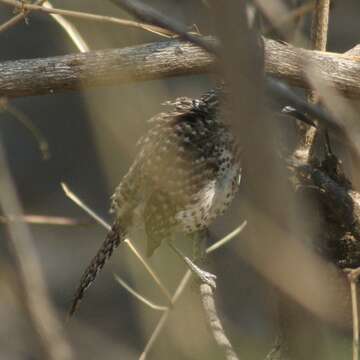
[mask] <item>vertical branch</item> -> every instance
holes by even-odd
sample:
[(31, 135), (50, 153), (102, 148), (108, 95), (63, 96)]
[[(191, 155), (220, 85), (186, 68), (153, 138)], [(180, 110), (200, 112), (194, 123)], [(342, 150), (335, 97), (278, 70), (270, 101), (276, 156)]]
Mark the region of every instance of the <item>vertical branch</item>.
[(311, 38), (314, 50), (326, 51), (327, 39), (329, 18), (330, 4), (330, 0), (317, 0), (315, 6), (312, 25), (312, 29)]
[(202, 283), (200, 286), (200, 296), (201, 300), (207, 319), (210, 329), (213, 335), (214, 339), (218, 346), (223, 352), (226, 360), (239, 360), (239, 359), (234, 350), (231, 343), (227, 337), (217, 312), (214, 299), (213, 293), (213, 289), (208, 284)]
[[(313, 16), (311, 32), (311, 41), (313, 49), (314, 50), (322, 51), (326, 51), (328, 32), (329, 18), (330, 4), (330, 0), (317, 0), (315, 4), (314, 12)], [(317, 103), (316, 95), (310, 91), (309, 97), (309, 101), (313, 103)]]
[[(314, 50), (326, 51), (327, 40), (329, 19), (330, 0), (316, 0), (312, 22), (311, 37), (312, 46)], [(295, 156), (300, 157), (302, 161), (307, 162), (313, 157), (314, 147), (315, 142), (319, 132), (317, 128), (311, 127), (304, 131), (299, 147), (296, 151)], [(317, 95), (312, 91), (310, 91), (308, 97), (309, 103), (316, 103), (318, 100)]]
[[(72, 359), (72, 352), (70, 346), (64, 336), (62, 327), (51, 302), (50, 303), (49, 296), (39, 263), (38, 256), (34, 246), (28, 226), (23, 222), (10, 222), (7, 224), (9, 247), (15, 261), (15, 273), (17, 277), (26, 308), (28, 312), (33, 325), (37, 333), (47, 359), (54, 360), (68, 360)], [(20, 217), (22, 212), (13, 182), (9, 171), (8, 166), (2, 147), (0, 143), (0, 168), (2, 169), (0, 177), (0, 205), (5, 216), (9, 217), (13, 216)]]
[(357, 285), (358, 279), (360, 275), (360, 268), (356, 268), (354, 269), (344, 269), (344, 271), (348, 273), (347, 276), (349, 281), (350, 287), (351, 298), (352, 308), (353, 333), (353, 347), (352, 345), (353, 351), (352, 360), (359, 360), (359, 319), (358, 306)]
[(356, 279), (351, 278), (350, 281), (350, 285), (352, 304), (353, 329), (353, 360), (359, 360), (359, 326), (358, 309), (357, 290), (356, 283)]

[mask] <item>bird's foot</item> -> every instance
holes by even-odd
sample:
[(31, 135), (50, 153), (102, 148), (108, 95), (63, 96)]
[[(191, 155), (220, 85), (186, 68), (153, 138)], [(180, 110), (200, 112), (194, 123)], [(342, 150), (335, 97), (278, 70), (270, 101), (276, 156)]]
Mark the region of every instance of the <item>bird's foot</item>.
[(198, 279), (201, 283), (205, 283), (212, 287), (214, 289), (216, 289), (216, 275), (215, 275), (200, 268), (188, 258), (186, 257), (185, 256), (185, 261), (192, 272)]
[(214, 289), (216, 289), (216, 275), (206, 271), (200, 269), (200, 272), (196, 274), (196, 275), (201, 282), (201, 283), (205, 283)]
[(214, 274), (207, 272), (203, 270), (193, 262), (190, 258), (186, 256), (175, 246), (170, 242), (172, 241), (168, 241), (168, 244), (175, 252), (186, 264), (191, 271), (197, 278), (201, 283), (205, 283), (212, 287), (214, 290), (216, 287), (216, 283), (215, 281), (216, 277)]

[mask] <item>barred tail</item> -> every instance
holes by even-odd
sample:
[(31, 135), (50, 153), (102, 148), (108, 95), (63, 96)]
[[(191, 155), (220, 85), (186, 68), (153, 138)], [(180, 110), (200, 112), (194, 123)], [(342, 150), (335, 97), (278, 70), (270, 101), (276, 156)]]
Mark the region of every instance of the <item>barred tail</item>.
[(81, 279), (80, 284), (75, 294), (69, 313), (69, 317), (73, 315), (79, 307), (80, 303), (83, 298), (86, 291), (89, 287), (95, 280), (98, 274), (112, 254), (114, 249), (117, 248), (122, 241), (125, 240), (125, 230), (116, 222), (115, 222), (108, 233), (105, 240), (95, 256), (83, 274)]

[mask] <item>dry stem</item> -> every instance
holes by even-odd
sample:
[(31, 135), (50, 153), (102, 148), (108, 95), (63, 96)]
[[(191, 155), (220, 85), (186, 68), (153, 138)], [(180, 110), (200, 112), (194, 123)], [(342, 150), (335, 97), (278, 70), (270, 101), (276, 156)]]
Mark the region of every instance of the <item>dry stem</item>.
[(24, 222), (29, 224), (48, 225), (65, 226), (69, 226), (88, 225), (90, 222), (80, 221), (75, 219), (64, 217), (53, 216), (43, 215), (23, 215), (19, 217), (10, 216), (10, 217), (0, 216), (0, 223), (6, 224), (10, 222)]
[[(51, 17), (60, 25), (70, 38), (78, 49), (82, 52), (86, 52), (90, 50), (89, 46), (87, 44), (81, 35), (73, 24), (72, 24), (60, 14), (56, 14), (50, 13)], [(52, 5), (49, 1), (45, 1), (43, 6), (50, 9), (54, 9)]]
[[(311, 31), (311, 37), (313, 49), (320, 51), (326, 51), (327, 38), (330, 6), (330, 0), (316, 0)], [(304, 132), (298, 148), (295, 153), (296, 157), (305, 163), (309, 163), (314, 155), (314, 147), (318, 133), (318, 129), (314, 127), (308, 127)], [(310, 91), (308, 97), (309, 102), (314, 103), (318, 101), (316, 94), (312, 91)]]
[(349, 278), (351, 296), (352, 306), (353, 331), (353, 355), (352, 360), (359, 360), (359, 322), (358, 305), (357, 292), (357, 288), (356, 284), (360, 275), (360, 268), (355, 269), (345, 269), (348, 274), (348, 280)]
[(40, 151), (44, 160), (48, 160), (51, 156), (48, 143), (45, 137), (40, 130), (31, 120), (25, 113), (18, 109), (14, 106), (5, 98), (0, 98), (0, 110), (5, 111), (12, 116), (24, 126), (31, 134), (35, 139), (38, 145)]
[[(0, 33), (7, 30), (12, 27), (16, 25), (17, 23), (26, 18), (30, 11), (29, 10), (25, 11), (23, 10), (18, 14), (14, 16), (10, 19), (1, 25), (0, 26)], [(38, 0), (32, 5), (41, 5), (47, 0)]]
[[(29, 229), (24, 222), (9, 222), (7, 226), (9, 233), (8, 239), (11, 252), (15, 260), (16, 265), (14, 269), (18, 279), (20, 287), (28, 313), (42, 345), (47, 358), (53, 360), (67, 360), (72, 359), (72, 351), (63, 333), (63, 329), (51, 302), (42, 273), (38, 256), (33, 243)], [(22, 212), (8, 167), (2, 147), (0, 146), (0, 166), (2, 170), (0, 180), (0, 204), (4, 214), (7, 217), (22, 217)]]
[(0, 0), (2, 3), (13, 6), (28, 11), (38, 11), (50, 14), (56, 14), (64, 16), (79, 18), (84, 20), (88, 20), (92, 21), (113, 23), (119, 25), (138, 28), (166, 37), (172, 37), (174, 34), (169, 31), (156, 26), (145, 24), (129, 20), (121, 19), (113, 17), (94, 14), (76, 11), (55, 8), (47, 6), (42, 6), (38, 4), (30, 4), (15, 0)]

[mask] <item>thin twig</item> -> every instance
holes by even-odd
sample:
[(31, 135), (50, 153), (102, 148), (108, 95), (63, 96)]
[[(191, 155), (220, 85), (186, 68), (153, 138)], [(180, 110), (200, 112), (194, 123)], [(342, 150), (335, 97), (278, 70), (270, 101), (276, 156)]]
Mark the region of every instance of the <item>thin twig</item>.
[[(9, 234), (8, 239), (11, 252), (15, 260), (15, 270), (26, 307), (43, 348), (47, 358), (53, 360), (67, 360), (72, 359), (72, 350), (63, 333), (63, 329), (52, 304), (50, 300), (45, 281), (44, 280), (37, 253), (34, 246), (29, 228), (24, 222), (8, 222), (7, 227)], [(3, 149), (0, 143), (0, 166), (1, 170), (0, 183), (0, 204), (6, 217), (22, 217), (22, 211), (10, 173)]]
[(124, 242), (139, 261), (150, 275), (156, 283), (166, 297), (169, 303), (169, 306), (172, 307), (172, 305), (171, 296), (167, 289), (163, 284), (160, 279), (144, 258), (129, 239), (125, 239)]
[[(64, 30), (68, 35), (78, 49), (82, 52), (86, 52), (90, 50), (89, 46), (87, 44), (81, 35), (73, 24), (72, 24), (66, 19), (61, 15), (52, 13), (50, 15)], [(43, 5), (45, 7), (50, 9), (54, 9), (52, 5), (49, 1), (45, 1)]]
[(356, 282), (352, 280), (350, 283), (351, 291), (352, 306), (353, 326), (353, 360), (359, 360), (359, 323), (358, 306), (357, 293), (357, 289)]
[(247, 225), (247, 221), (245, 220), (240, 226), (228, 234), (220, 240), (216, 242), (205, 250), (207, 254), (211, 253), (221, 247), (225, 245), (230, 241), (234, 239), (234, 237), (235, 237), (241, 233)]
[(352, 305), (352, 310), (353, 332), (353, 345), (352, 347), (353, 351), (352, 360), (359, 360), (359, 319), (358, 308), (357, 289), (357, 285), (358, 279), (360, 275), (360, 268), (355, 269), (344, 269), (348, 274), (348, 278), (350, 286), (351, 297)]
[(132, 295), (141, 302), (148, 306), (149, 307), (154, 310), (161, 311), (165, 311), (169, 309), (168, 307), (155, 304), (140, 294), (131, 287), (122, 279), (117, 275), (115, 273), (114, 277), (116, 281)]
[(189, 32), (185, 26), (174, 19), (165, 15), (146, 4), (138, 0), (111, 0), (112, 2), (120, 7), (139, 20), (153, 25), (162, 28), (166, 29), (173, 33), (177, 35), (184, 40), (187, 40), (214, 55), (219, 55), (218, 48), (214, 43), (208, 41), (204, 38)]
[[(165, 296), (169, 302), (170, 306), (172, 306), (171, 300), (171, 296), (168, 291), (159, 278), (146, 261), (140, 254), (130, 240), (126, 239), (124, 242), (135, 256), (139, 259), (141, 263), (162, 292)], [(108, 223), (99, 216), (91, 209), (74, 193), (73, 193), (65, 183), (61, 183), (62, 188), (66, 196), (82, 209), (88, 214), (108, 231), (110, 231), (111, 227)]]
[[(0, 33), (5, 31), (14, 26), (19, 22), (26, 18), (30, 11), (28, 10), (22, 10), (20, 13), (14, 16), (10, 19), (1, 25), (0, 26)], [(33, 4), (36, 5), (41, 5), (47, 0), (38, 0)]]
[(64, 217), (53, 216), (43, 215), (24, 215), (20, 217), (16, 217), (12, 216), (10, 217), (0, 216), (0, 223), (6, 224), (10, 222), (24, 222), (28, 224), (48, 225), (65, 226), (70, 226), (87, 225), (91, 224), (87, 221), (80, 221), (75, 219)]
[[(314, 11), (311, 33), (312, 46), (314, 50), (322, 51), (326, 51), (330, 6), (330, 0), (316, 0)], [(303, 132), (298, 148), (295, 153), (296, 157), (305, 163), (309, 162), (314, 157), (315, 145), (319, 132), (317, 128), (313, 127), (309, 127)], [(318, 100), (317, 95), (312, 91), (310, 91), (308, 97), (309, 102), (315, 104)]]
[(204, 283), (200, 285), (200, 296), (201, 300), (207, 319), (209, 327), (216, 342), (218, 346), (224, 353), (226, 360), (237, 360), (239, 359), (234, 350), (231, 343), (226, 335), (220, 319), (217, 313), (216, 307), (214, 299), (213, 289), (207, 284)]
[(11, 105), (7, 99), (3, 97), (4, 98), (0, 98), (0, 109), (8, 113), (23, 125), (31, 134), (35, 139), (37, 143), (43, 159), (48, 160), (51, 155), (49, 149), (49, 145), (45, 137), (42, 133), (39, 128), (35, 126), (35, 125), (27, 115), (15, 107)]
[(121, 19), (114, 17), (100, 15), (76, 11), (55, 8), (47, 6), (42, 6), (35, 4), (30, 4), (15, 0), (0, 0), (0, 2), (8, 5), (13, 6), (30, 11), (37, 11), (46, 13), (51, 14), (56, 14), (71, 17), (79, 18), (85, 20), (112, 23), (124, 26), (139, 28), (156, 34), (162, 36), (167, 37), (171, 37), (175, 35), (167, 30), (160, 27), (141, 23), (129, 20)]
[[(170, 313), (171, 309), (170, 307), (169, 309), (165, 311), (162, 315), (145, 347), (140, 357), (139, 356), (139, 360), (145, 360), (149, 352), (152, 348), (155, 342), (159, 336), (161, 331), (163, 328)], [(189, 281), (191, 277), (191, 272), (192, 271), (188, 270), (183, 277), (180, 282), (172, 298), (172, 304), (174, 305), (177, 301), (189, 282)]]
[(84, 203), (77, 195), (72, 192), (66, 184), (62, 182), (61, 185), (62, 189), (67, 197), (83, 210), (98, 223), (102, 226), (108, 231), (110, 231), (111, 227), (108, 223), (99, 216)]

